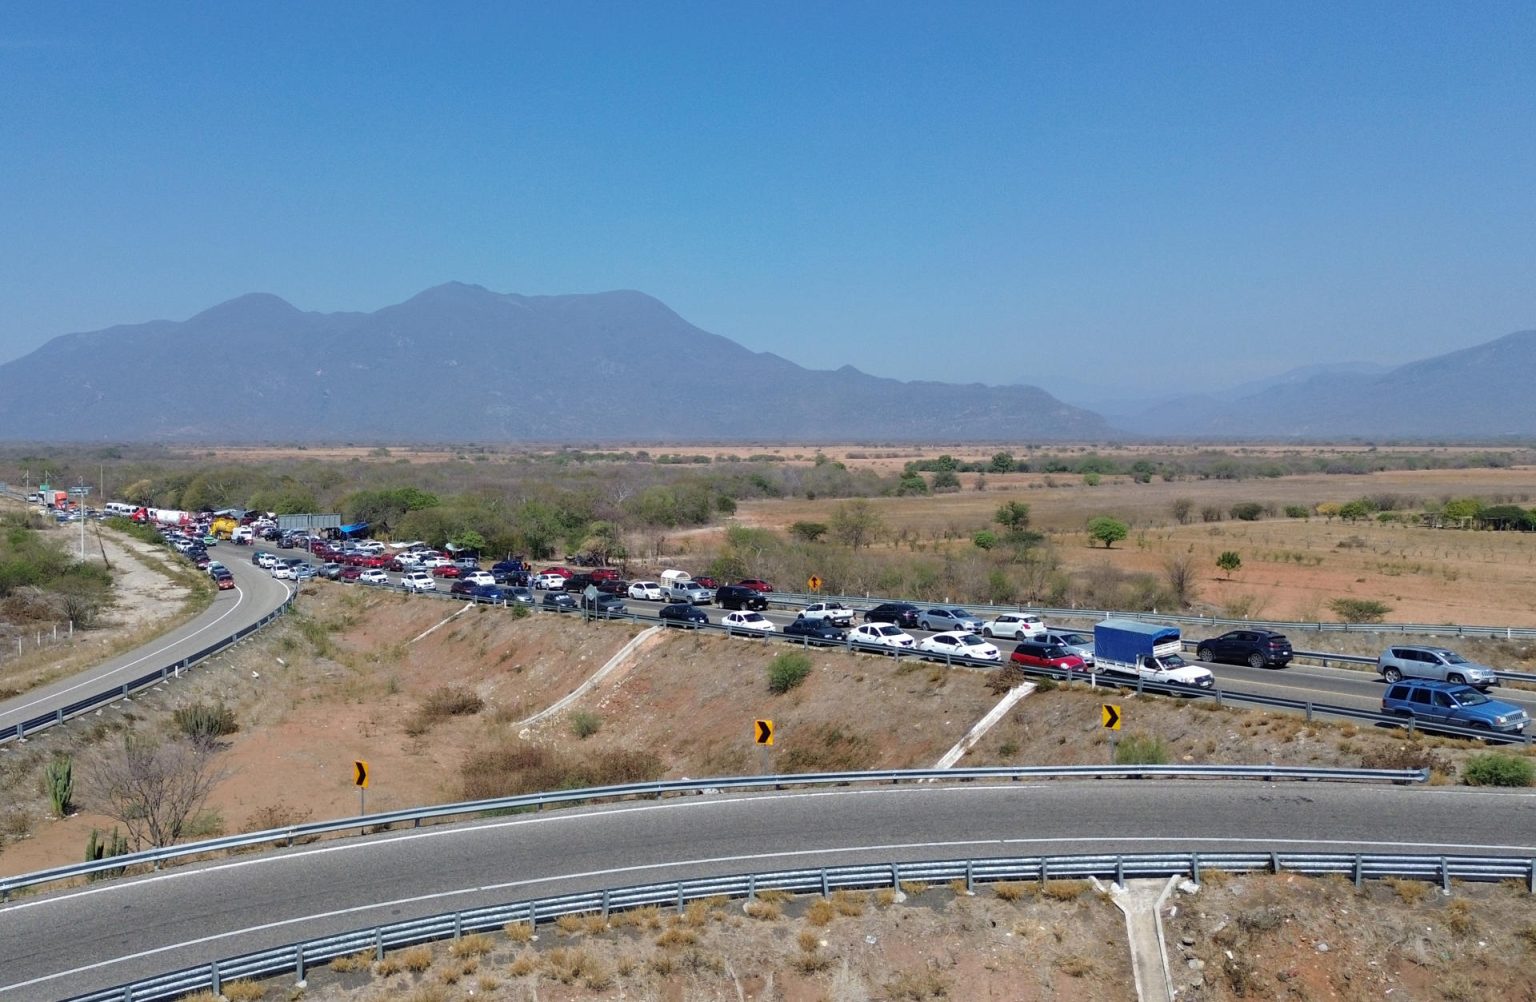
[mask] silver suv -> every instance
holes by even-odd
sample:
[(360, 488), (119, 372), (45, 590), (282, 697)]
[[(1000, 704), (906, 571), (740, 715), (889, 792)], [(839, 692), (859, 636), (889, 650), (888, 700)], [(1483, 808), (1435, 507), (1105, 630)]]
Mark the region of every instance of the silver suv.
[(1456, 652), (1444, 648), (1424, 646), (1393, 646), (1383, 651), (1378, 658), (1378, 671), (1386, 681), (1395, 683), (1404, 678), (1424, 678), (1469, 685), (1484, 689), (1498, 684), (1497, 672), (1492, 668), (1468, 660)]

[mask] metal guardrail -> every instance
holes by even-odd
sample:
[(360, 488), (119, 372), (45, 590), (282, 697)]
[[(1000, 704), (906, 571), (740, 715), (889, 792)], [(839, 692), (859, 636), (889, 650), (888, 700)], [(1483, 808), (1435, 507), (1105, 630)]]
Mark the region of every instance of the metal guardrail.
[(109, 689), (86, 696), (72, 703), (0, 730), (0, 745), (15, 741), (89, 712), (104, 704), (126, 697), (137, 691), (176, 676), (189, 667), (231, 646), (267, 625), (285, 612), (293, 602), (297, 593), (296, 589), (274, 610), (256, 622), (188, 656)]
[(1528, 893), (1536, 893), (1536, 859), (1512, 857), (1255, 852), (1237, 853), (1195, 853), (1017, 857), (908, 862), (885, 861), (816, 869), (784, 870), (628, 886), (489, 906), (366, 928), (232, 957), (74, 997), (73, 1002), (158, 1002), (205, 989), (219, 995), (230, 982), (290, 975), (302, 982), (308, 970), (338, 957), (365, 953), (382, 960), (386, 951), (425, 942), (499, 930), (512, 922), (536, 926), (570, 915), (597, 915), (606, 920), (614, 912), (646, 907), (686, 908), (689, 902), (710, 898), (752, 898), (765, 891), (826, 896), (837, 890), (899, 889), (917, 883), (933, 887), (963, 882), (966, 892), (989, 882), (1093, 878), (1121, 883), (1129, 879), (1184, 876), (1198, 883), (1205, 871), (1347, 876), (1359, 888), (1365, 880), (1392, 878), (1434, 882), (1449, 895), (1454, 881), (1489, 882), (1520, 880)]
[(1014, 766), (866, 771), (670, 780), (546, 792), (493, 799), (409, 808), (377, 814), (296, 825), (147, 850), (0, 879), (0, 902), (24, 888), (142, 865), (158, 867), (163, 862), (215, 852), (267, 846), (288, 846), (323, 835), (354, 830), (382, 830), (404, 822), (418, 827), (422, 822), (460, 816), (510, 813), (592, 801), (661, 797), (665, 795), (717, 793), (724, 790), (783, 789), (787, 787), (910, 782), (1048, 779), (1234, 779), (1422, 783), (1428, 780), (1428, 770), (1350, 769), (1267, 765), (1085, 765), (1077, 766)]

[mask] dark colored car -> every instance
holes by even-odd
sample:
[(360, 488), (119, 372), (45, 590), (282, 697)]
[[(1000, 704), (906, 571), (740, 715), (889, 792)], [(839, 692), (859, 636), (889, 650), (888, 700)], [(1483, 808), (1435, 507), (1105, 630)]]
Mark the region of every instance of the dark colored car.
[(1404, 678), (1390, 684), (1382, 699), (1382, 713), (1413, 720), (1420, 724), (1438, 724), (1515, 734), (1523, 733), (1529, 722), (1529, 715), (1522, 707), (1493, 699), (1473, 686), (1436, 680)]
[(550, 591), (545, 593), (541, 604), (543, 608), (561, 612), (575, 611), (578, 607), (575, 597), (569, 593), (561, 591)]
[(725, 610), (762, 610), (767, 608), (768, 601), (761, 591), (742, 585), (725, 585), (717, 589), (715, 597), (716, 604)]
[(904, 628), (917, 628), (921, 610), (916, 605), (900, 602), (887, 602), (880, 604), (864, 613), (864, 622), (888, 622)]
[(597, 582), (595, 586), (599, 592), (606, 594), (627, 597), (628, 581), (620, 578), (607, 578)]
[(619, 596), (599, 592), (595, 598), (590, 600), (583, 595), (580, 600), (580, 607), (585, 610), (590, 610), (596, 614), (605, 616), (621, 614), (625, 612), (625, 606), (623, 600)]
[(449, 590), (450, 595), (457, 595), (474, 596), (479, 585), (469, 581), (460, 579), (453, 582)]
[(511, 574), (527, 572), (527, 568), (521, 560), (517, 559), (505, 560), (495, 562), (490, 569), (493, 575), (505, 573)]
[(1065, 671), (1089, 671), (1083, 658), (1068, 651), (1066, 647), (1041, 641), (1023, 641), (1018, 644), (1010, 657), (1011, 661), (1026, 667), (1055, 669)]
[(591, 574), (584, 573), (574, 573), (565, 579), (564, 590), (571, 592), (582, 592), (590, 585), (596, 584)]
[(1271, 631), (1250, 629), (1238, 629), (1201, 642), (1197, 645), (1197, 659), (1201, 661), (1246, 664), (1254, 668), (1270, 667), (1283, 668), (1292, 660), (1293, 652), (1291, 644), (1285, 635)]
[(333, 561), (322, 564), (319, 570), (320, 576), (324, 577), (331, 580), (337, 580), (341, 575), (344, 567), (340, 564)]
[(499, 603), (511, 600), (508, 591), (497, 585), (478, 584), (472, 585), (471, 594), (475, 601), (493, 603)]
[(533, 591), (525, 586), (503, 587), (503, 595), (506, 602), (532, 606), (536, 601)]
[(736, 583), (742, 587), (748, 588), (763, 593), (771, 593), (776, 589), (767, 581), (760, 579), (743, 579)]
[(657, 614), (664, 626), (679, 626), (690, 630), (709, 623), (708, 615), (695, 606), (689, 603), (677, 603), (663, 606)]
[(783, 634), (787, 637), (801, 637), (813, 644), (821, 645), (840, 644), (846, 642), (847, 635), (845, 630), (832, 625), (824, 619), (807, 619), (802, 616), (798, 617), (783, 628)]

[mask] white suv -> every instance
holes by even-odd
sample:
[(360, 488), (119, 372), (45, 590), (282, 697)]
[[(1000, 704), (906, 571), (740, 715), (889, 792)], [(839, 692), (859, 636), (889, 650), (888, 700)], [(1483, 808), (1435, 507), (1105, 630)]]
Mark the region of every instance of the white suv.
[(414, 592), (436, 591), (437, 587), (435, 579), (425, 571), (413, 571), (402, 575), (400, 582), (403, 589)]
[(983, 624), (981, 632), (986, 638), (1003, 637), (1010, 637), (1016, 640), (1022, 640), (1036, 638), (1048, 631), (1040, 615), (1024, 613), (1002, 613), (992, 620)]

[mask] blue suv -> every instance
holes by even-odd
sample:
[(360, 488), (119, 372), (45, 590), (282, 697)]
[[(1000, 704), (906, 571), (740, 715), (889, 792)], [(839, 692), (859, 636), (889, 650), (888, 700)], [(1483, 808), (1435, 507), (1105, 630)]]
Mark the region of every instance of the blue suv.
[(1382, 702), (1382, 712), (1428, 725), (1444, 725), (1494, 731), (1507, 734), (1522, 734), (1529, 722), (1529, 715), (1523, 708), (1491, 698), (1473, 686), (1434, 680), (1404, 678), (1389, 685)]

